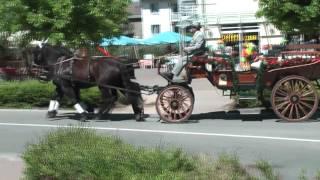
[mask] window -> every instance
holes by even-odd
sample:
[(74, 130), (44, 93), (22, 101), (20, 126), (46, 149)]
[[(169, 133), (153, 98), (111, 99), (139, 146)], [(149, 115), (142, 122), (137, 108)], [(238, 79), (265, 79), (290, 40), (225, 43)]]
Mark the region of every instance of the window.
[(179, 32), (179, 27), (178, 26), (174, 26), (173, 30), (174, 28), (174, 32), (180, 33)]
[(151, 25), (151, 31), (153, 35), (161, 33), (160, 32), (160, 25)]
[(171, 6), (172, 12), (177, 13), (178, 11), (178, 7), (177, 3), (173, 3)]
[(159, 4), (157, 3), (151, 3), (150, 5), (151, 13), (158, 13), (159, 11)]

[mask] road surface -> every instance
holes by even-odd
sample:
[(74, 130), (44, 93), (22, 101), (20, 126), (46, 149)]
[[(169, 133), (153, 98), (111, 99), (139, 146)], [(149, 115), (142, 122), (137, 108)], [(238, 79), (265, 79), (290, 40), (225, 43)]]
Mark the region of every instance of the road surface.
[[(203, 153), (215, 156), (225, 152), (232, 154), (236, 154), (244, 165), (250, 166), (259, 160), (267, 160), (280, 174), (282, 179), (297, 179), (302, 170), (306, 170), (308, 177), (313, 178), (320, 166), (320, 160), (319, 156), (320, 148), (320, 124), (317, 120), (301, 123), (288, 123), (278, 120), (272, 112), (262, 110), (259, 114), (241, 114), (237, 111), (230, 110), (232, 102), (226, 97), (222, 97), (220, 92), (204, 82), (200, 80), (193, 83), (196, 98), (195, 109), (190, 121), (182, 124), (170, 124), (158, 122), (159, 118), (155, 113), (153, 96), (145, 98), (146, 108), (146, 113), (150, 114), (146, 122), (139, 123), (134, 121), (130, 107), (120, 106), (114, 110), (109, 120), (91, 121), (87, 122), (85, 126), (95, 128), (101, 134), (120, 136), (124, 141), (135, 145), (152, 147), (159, 146), (164, 148), (177, 147), (193, 154), (199, 154)], [(45, 119), (45, 110), (14, 110), (2, 109), (0, 113), (0, 179), (17, 179), (22, 176), (23, 163), (19, 157), (24, 152), (26, 144), (36, 142), (38, 138), (55, 129), (79, 124), (74, 115), (74, 111), (60, 111), (58, 117), (54, 119)], [(153, 79), (160, 84), (166, 82), (153, 78), (142, 70), (138, 75), (138, 82), (145, 75), (143, 82), (152, 85)], [(260, 110), (252, 110), (256, 113)]]

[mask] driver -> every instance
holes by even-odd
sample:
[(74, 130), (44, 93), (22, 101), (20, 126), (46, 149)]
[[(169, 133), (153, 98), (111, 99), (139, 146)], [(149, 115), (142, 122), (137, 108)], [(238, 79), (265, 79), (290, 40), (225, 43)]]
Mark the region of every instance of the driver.
[(172, 72), (168, 73), (163, 73), (161, 74), (165, 76), (169, 79), (178, 80), (183, 80), (183, 78), (179, 76), (184, 66), (187, 62), (187, 59), (192, 57), (194, 55), (201, 55), (205, 53), (206, 49), (205, 45), (206, 45), (205, 39), (205, 35), (204, 34), (201, 30), (201, 25), (199, 24), (195, 25), (193, 25), (189, 26), (190, 30), (190, 32), (194, 33), (191, 41), (189, 45), (183, 49), (188, 55), (183, 57), (180, 57), (177, 62), (174, 66)]

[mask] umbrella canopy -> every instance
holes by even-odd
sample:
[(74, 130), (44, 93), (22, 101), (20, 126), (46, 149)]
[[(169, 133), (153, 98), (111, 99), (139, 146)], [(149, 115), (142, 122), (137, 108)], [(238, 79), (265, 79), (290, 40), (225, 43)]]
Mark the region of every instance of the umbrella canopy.
[(136, 45), (141, 44), (140, 40), (133, 38), (132, 38), (125, 36), (122, 36), (118, 37), (114, 37), (110, 39), (104, 38), (102, 40), (102, 44), (101, 42), (100, 46), (107, 46), (112, 45), (121, 46), (132, 45)]
[(165, 32), (158, 34), (150, 38), (143, 40), (143, 44), (149, 45), (162, 44), (166, 44), (177, 43), (183, 40), (183, 41), (188, 42), (192, 40), (192, 38), (188, 36), (183, 36), (178, 33), (172, 32)]

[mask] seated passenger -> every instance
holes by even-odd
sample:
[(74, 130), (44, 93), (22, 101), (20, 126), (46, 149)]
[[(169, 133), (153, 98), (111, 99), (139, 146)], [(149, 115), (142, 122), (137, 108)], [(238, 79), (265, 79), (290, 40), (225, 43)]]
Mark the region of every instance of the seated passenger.
[(253, 61), (253, 63), (251, 63), (251, 68), (254, 69), (260, 69), (262, 63), (265, 63), (266, 57), (262, 54), (260, 54), (260, 55), (256, 57)]
[(250, 66), (251, 61), (255, 59), (257, 55), (256, 48), (254, 44), (252, 43), (244, 43), (242, 49), (241, 53), (240, 60), (239, 64), (236, 65), (236, 71), (250, 71), (251, 69), (251, 64)]

